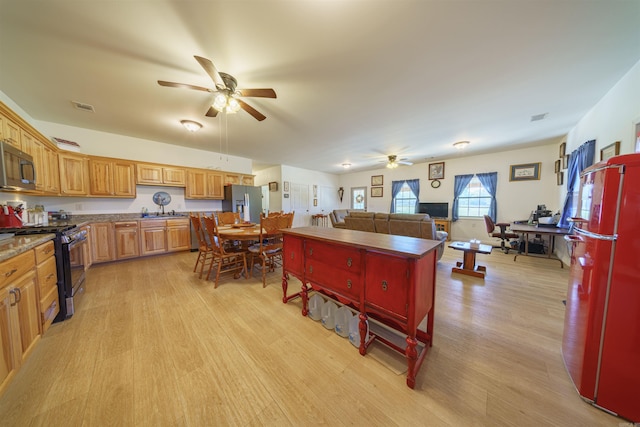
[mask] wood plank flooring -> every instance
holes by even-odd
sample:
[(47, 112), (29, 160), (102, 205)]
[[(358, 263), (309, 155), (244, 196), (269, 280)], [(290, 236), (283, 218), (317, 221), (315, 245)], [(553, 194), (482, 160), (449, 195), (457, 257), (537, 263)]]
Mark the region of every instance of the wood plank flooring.
[[(561, 348), (567, 271), (553, 261), (512, 256), (496, 250), (490, 255), (478, 255), (478, 263), (488, 266), (485, 280), (450, 273), (461, 253), (448, 248), (438, 264), (434, 343), (417, 377), (415, 391), (405, 386), (404, 358), (377, 343), (365, 358), (345, 339), (300, 313), (301, 302), (281, 303), (280, 270), (268, 275), (268, 286), (263, 289), (259, 276), (248, 280), (224, 276), (218, 289), (192, 272), (197, 254), (188, 252), (92, 267), (88, 272), (86, 294), (72, 320), (52, 325), (0, 400), (0, 424), (10, 426), (210, 426), (227, 425), (256, 426), (348, 425), (385, 426), (617, 426), (625, 422), (582, 401), (571, 383), (562, 363)], [(300, 286), (298, 281), (291, 280), (289, 289)]]

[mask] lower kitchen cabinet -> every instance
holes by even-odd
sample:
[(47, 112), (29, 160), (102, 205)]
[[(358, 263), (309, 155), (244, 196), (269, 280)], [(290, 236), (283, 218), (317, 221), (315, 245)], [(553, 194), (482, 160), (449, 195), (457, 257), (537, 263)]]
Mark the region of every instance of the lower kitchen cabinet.
[(190, 250), (191, 243), (189, 218), (180, 218), (176, 219), (167, 219), (167, 251), (170, 252), (186, 250)]
[(135, 258), (140, 256), (140, 251), (138, 227), (138, 221), (127, 221), (125, 222), (118, 222), (114, 223), (115, 235), (115, 239), (116, 259), (122, 259)]
[(49, 327), (60, 310), (57, 280), (56, 260), (54, 254), (54, 244), (52, 240), (35, 248), (36, 270), (38, 292), (40, 304), (40, 316), (41, 332), (44, 333)]
[(91, 226), (92, 259), (93, 263), (109, 262), (115, 260), (115, 240), (113, 224), (112, 222), (101, 222), (97, 223), (92, 223)]
[(167, 248), (166, 225), (167, 221), (163, 219), (155, 219), (151, 220), (144, 220), (140, 222), (140, 230), (141, 256), (164, 253), (167, 252)]
[(34, 251), (30, 250), (0, 263), (0, 396), (4, 391), (6, 387), (26, 358), (32, 351), (40, 336), (40, 316), (38, 310), (38, 306)]

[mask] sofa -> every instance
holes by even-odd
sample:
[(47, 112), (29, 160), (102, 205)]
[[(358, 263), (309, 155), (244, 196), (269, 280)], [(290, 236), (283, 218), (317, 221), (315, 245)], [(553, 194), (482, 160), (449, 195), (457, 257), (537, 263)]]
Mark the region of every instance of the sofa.
[(440, 241), (442, 243), (438, 247), (438, 261), (444, 253), (444, 243), (448, 237), (448, 233), (436, 230), (435, 223), (428, 214), (407, 214), (363, 212), (350, 212), (344, 218), (345, 228), (354, 230), (406, 236)]
[(344, 219), (350, 212), (363, 212), (363, 210), (359, 210), (357, 209), (353, 210), (347, 209), (334, 209), (329, 215), (330, 220), (333, 228), (346, 228), (345, 224)]

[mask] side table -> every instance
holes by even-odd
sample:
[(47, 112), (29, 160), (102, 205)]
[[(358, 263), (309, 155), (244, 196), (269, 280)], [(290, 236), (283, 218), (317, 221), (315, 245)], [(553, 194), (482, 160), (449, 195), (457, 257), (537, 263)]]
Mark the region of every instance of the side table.
[(471, 247), (470, 242), (460, 242), (456, 241), (451, 243), (449, 247), (454, 249), (463, 251), (463, 262), (457, 262), (455, 267), (452, 268), (452, 272), (468, 275), (481, 278), (485, 278), (486, 270), (485, 266), (476, 265), (476, 253), (486, 254), (490, 254), (492, 250), (492, 246), (488, 245), (480, 244), (476, 247)]

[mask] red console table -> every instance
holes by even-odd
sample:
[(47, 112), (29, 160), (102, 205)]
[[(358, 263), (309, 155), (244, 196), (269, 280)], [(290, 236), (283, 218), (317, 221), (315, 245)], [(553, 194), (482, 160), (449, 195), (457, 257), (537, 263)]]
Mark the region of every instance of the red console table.
[[(377, 339), (406, 356), (408, 365), (407, 386), (414, 388), (416, 375), (433, 340), (436, 262), (436, 249), (442, 242), (410, 237), (332, 228), (303, 227), (284, 230), (283, 265), (283, 303), (301, 296), (303, 303), (302, 313), (305, 317), (308, 312), (308, 292), (314, 289), (360, 311), (360, 354), (365, 356), (368, 346)], [(366, 340), (367, 321), (369, 317), (406, 336), (405, 342), (395, 340), (387, 334), (370, 331), (370, 340)], [(287, 296), (289, 276), (294, 276), (302, 282), (301, 291)], [(418, 325), (426, 318), (426, 330), (419, 330)]]

